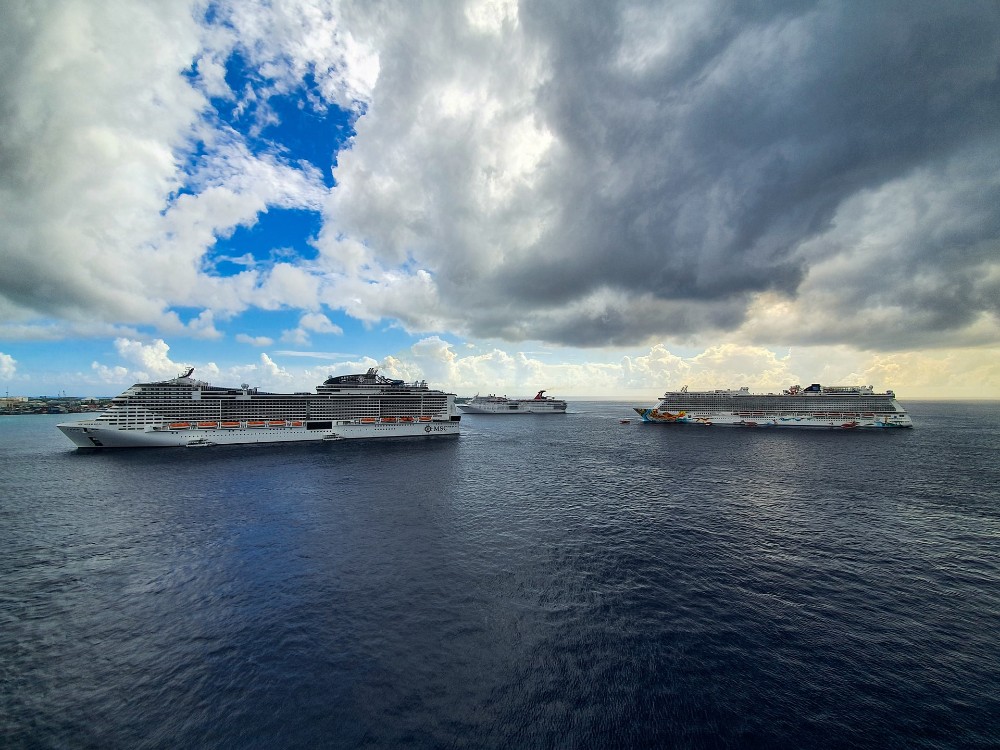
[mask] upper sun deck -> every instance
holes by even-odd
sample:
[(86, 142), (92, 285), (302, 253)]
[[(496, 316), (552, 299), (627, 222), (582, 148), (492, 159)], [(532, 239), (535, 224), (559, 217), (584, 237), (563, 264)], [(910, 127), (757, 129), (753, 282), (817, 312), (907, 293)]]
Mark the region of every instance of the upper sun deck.
[(340, 396), (365, 395), (401, 396), (419, 393), (423, 395), (445, 395), (440, 391), (431, 391), (424, 380), (411, 383), (378, 375), (376, 368), (370, 368), (366, 373), (329, 377), (312, 392), (278, 393), (262, 391), (245, 383), (237, 387), (215, 386), (192, 377), (193, 367), (186, 372), (168, 380), (138, 383), (134, 384), (111, 400), (119, 405), (136, 402), (145, 403), (159, 403), (181, 401), (231, 400), (286, 399), (300, 400), (318, 396), (328, 399)]
[(334, 376), (329, 377), (323, 384), (317, 387), (317, 393), (364, 391), (379, 390), (427, 390), (426, 381), (416, 381), (412, 383), (407, 383), (400, 379), (392, 379), (378, 374), (377, 368), (372, 367), (365, 374), (357, 374)]
[(871, 385), (824, 386), (820, 384), (812, 384), (804, 389), (799, 385), (794, 385), (780, 393), (752, 393), (749, 388), (745, 386), (738, 389), (722, 389), (698, 391), (689, 391), (686, 385), (677, 391), (668, 391), (665, 395), (669, 396), (702, 397), (770, 397), (795, 396), (881, 396), (895, 397), (893, 390), (888, 390), (883, 393), (876, 393)]

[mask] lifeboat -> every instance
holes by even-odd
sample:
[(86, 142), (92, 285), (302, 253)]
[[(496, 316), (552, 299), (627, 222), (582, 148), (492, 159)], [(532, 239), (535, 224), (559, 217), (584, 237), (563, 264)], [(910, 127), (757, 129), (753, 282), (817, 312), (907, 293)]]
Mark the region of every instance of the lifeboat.
[[(268, 426), (273, 427), (284, 427), (286, 423), (284, 420), (272, 420), (268, 422)], [(297, 423), (300, 424), (302, 423)]]
[(302, 422), (300, 421), (294, 421), (290, 424), (294, 427), (300, 427), (302, 426)]
[(372, 424), (376, 422), (377, 421), (373, 418), (369, 417), (364, 417), (366, 418), (361, 418), (361, 423), (366, 424)]
[(248, 427), (262, 427), (267, 424), (263, 421), (253, 420), (255, 421), (248, 421), (247, 424)]
[(419, 421), (424, 422), (428, 422), (432, 421), (432, 417), (423, 415), (419, 417)]
[(214, 429), (218, 427), (218, 422), (198, 422), (197, 427), (201, 429)]
[(394, 423), (397, 421), (396, 417), (382, 417), (381, 420), (382, 423)]
[(175, 423), (171, 423), (169, 426), (170, 429), (187, 429), (190, 427), (190, 423), (186, 422), (177, 422)]
[(407, 422), (411, 423), (415, 421), (414, 420), (413, 417), (407, 416), (402, 416), (404, 417), (400, 417), (400, 421), (403, 422)]
[(240, 422), (229, 421), (225, 421), (220, 423), (222, 428), (231, 429), (240, 428)]

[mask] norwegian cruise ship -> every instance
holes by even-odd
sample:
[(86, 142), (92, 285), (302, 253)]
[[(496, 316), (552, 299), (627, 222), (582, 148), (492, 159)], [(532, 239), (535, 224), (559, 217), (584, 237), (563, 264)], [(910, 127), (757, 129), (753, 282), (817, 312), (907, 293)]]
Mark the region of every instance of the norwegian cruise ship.
[(913, 426), (912, 420), (891, 390), (876, 394), (871, 386), (825, 386), (813, 384), (805, 388), (795, 385), (779, 394), (753, 394), (745, 387), (735, 390), (691, 391), (685, 386), (679, 391), (667, 391), (655, 408), (634, 408), (644, 422), (680, 424), (727, 425), (750, 427), (801, 427), (850, 429), (857, 428), (908, 428)]
[(544, 396), (545, 390), (540, 390), (533, 399), (511, 399), (495, 395), (483, 396), (477, 395), (466, 403), (458, 404), (458, 408), (467, 413), (478, 414), (545, 414), (566, 413), (567, 403), (563, 400)]
[(94, 419), (58, 424), (58, 428), (79, 448), (119, 448), (179, 446), (200, 447), (221, 444), (278, 443), (365, 438), (443, 436), (458, 435), (461, 418), (454, 406), (454, 394), (429, 389), (424, 381), (410, 383), (379, 376), (375, 367), (362, 374), (330, 377), (312, 393), (277, 394), (259, 391), (244, 384), (239, 388), (217, 387), (192, 378), (193, 368), (182, 375), (166, 381), (135, 384), (112, 400), (109, 409)]

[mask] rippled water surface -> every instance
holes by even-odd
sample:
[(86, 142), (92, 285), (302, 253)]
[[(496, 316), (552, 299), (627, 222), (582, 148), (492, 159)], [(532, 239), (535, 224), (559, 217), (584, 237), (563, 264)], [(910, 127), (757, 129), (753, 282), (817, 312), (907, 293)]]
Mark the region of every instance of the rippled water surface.
[(619, 424), (627, 404), (580, 402), (564, 416), (465, 416), (459, 439), (77, 453), (48, 416), (0, 417), (0, 744), (7, 747), (375, 747), (790, 747), (986, 748), (1000, 746), (1000, 403), (907, 403), (918, 427), (911, 431), (790, 431)]

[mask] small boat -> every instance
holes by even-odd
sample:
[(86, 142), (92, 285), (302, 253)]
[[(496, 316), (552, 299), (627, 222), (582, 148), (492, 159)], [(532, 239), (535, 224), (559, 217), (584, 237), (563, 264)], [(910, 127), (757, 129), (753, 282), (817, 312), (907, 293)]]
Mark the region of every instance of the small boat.
[(424, 422), (429, 422), (433, 420), (430, 416), (422, 415), (419, 417), (419, 421)]
[(404, 422), (412, 423), (414, 421), (413, 417), (408, 416), (404, 416), (399, 418), (399, 421)]
[(621, 424), (630, 424), (631, 420), (626, 418), (622, 418), (624, 419), (620, 419), (619, 422)]
[(186, 422), (178, 422), (169, 424), (169, 428), (178, 430), (181, 429), (186, 429), (190, 428), (190, 423)]
[(254, 420), (252, 421), (248, 421), (247, 424), (248, 427), (264, 427), (267, 423), (263, 421)]
[(284, 420), (272, 420), (268, 422), (268, 426), (273, 427), (284, 427), (286, 423)]
[(394, 423), (397, 421), (396, 417), (382, 417), (381, 420), (382, 423)]
[(372, 424), (376, 422), (376, 419), (369, 417), (364, 417), (366, 418), (361, 418), (361, 423), (366, 424)]
[(186, 443), (186, 447), (191, 448), (198, 448), (209, 447), (215, 444), (204, 438), (198, 438), (189, 441)]
[(302, 426), (302, 422), (300, 421), (293, 421), (292, 424), (293, 427), (300, 427)]
[(218, 422), (198, 422), (197, 426), (201, 429), (214, 429), (218, 427)]
[(340, 435), (335, 433), (331, 433), (323, 437), (322, 440), (325, 442), (331, 442), (345, 439)]
[(240, 427), (240, 422), (226, 421), (221, 423), (221, 427), (228, 429), (234, 429)]

